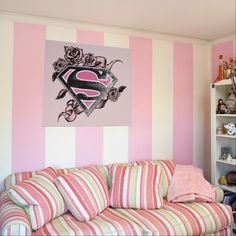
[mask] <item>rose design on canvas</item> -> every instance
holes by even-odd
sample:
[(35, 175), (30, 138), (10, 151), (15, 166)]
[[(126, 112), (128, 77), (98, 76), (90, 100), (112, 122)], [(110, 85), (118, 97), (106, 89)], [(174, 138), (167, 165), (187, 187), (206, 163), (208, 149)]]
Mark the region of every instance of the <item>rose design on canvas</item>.
[(58, 116), (58, 121), (63, 117), (68, 122), (73, 122), (80, 114), (85, 113), (89, 117), (95, 110), (104, 108), (108, 101), (116, 102), (126, 87), (124, 85), (117, 87), (113, 86), (118, 82), (118, 78), (111, 71), (112, 67), (118, 62), (122, 62), (121, 60), (117, 59), (108, 62), (105, 56), (97, 56), (90, 52), (84, 52), (82, 48), (71, 46), (64, 46), (64, 58), (58, 58), (53, 64), (54, 73), (52, 75), (52, 79), (54, 82), (57, 78), (64, 88), (59, 91), (56, 99), (61, 99), (67, 96), (71, 96), (66, 103), (65, 108)]

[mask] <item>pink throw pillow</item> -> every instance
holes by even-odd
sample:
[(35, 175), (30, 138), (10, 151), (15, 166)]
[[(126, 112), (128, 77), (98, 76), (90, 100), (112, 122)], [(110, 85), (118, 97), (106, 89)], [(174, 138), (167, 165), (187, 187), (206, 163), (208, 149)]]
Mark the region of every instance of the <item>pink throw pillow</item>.
[(110, 206), (117, 208), (124, 208), (147, 209), (152, 209), (161, 208), (163, 201), (160, 189), (161, 179), (161, 175), (162, 171), (160, 165), (141, 165), (133, 166), (115, 165), (111, 165), (111, 178), (110, 201)]
[(104, 178), (100, 174), (96, 167), (89, 167), (82, 169), (75, 172), (66, 174), (59, 176), (55, 182), (59, 190), (63, 197), (68, 208), (74, 217), (81, 221), (87, 221), (92, 219), (100, 213), (109, 206), (109, 195), (106, 183)]
[(25, 181), (13, 186), (8, 192), (9, 197), (18, 205), (22, 207), (26, 212), (31, 224), (33, 231), (38, 229), (55, 218), (65, 213), (67, 210), (62, 197), (53, 182), (57, 177), (57, 172), (51, 167), (49, 167), (39, 172), (31, 178)]

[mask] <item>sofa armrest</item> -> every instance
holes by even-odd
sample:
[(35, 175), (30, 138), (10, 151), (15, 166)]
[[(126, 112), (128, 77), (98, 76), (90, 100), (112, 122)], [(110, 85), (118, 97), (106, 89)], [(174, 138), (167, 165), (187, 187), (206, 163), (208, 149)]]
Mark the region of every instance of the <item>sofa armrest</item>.
[(212, 186), (215, 193), (215, 201), (219, 203), (223, 201), (224, 195), (224, 191), (218, 186)]
[(30, 224), (30, 223), (24, 210), (24, 209), (16, 205), (8, 196), (6, 191), (0, 195), (0, 235), (28, 235), (32, 235), (32, 230)]

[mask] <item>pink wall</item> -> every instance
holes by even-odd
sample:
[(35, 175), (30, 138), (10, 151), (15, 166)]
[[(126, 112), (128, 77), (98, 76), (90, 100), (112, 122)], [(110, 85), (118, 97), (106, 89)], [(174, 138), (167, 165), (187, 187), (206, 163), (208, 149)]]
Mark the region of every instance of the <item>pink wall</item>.
[(174, 143), (173, 152), (173, 156), (175, 160), (179, 163), (186, 164), (192, 164), (193, 142), (193, 50), (191, 44), (178, 43), (174, 43), (174, 122), (173, 145)]
[(13, 94), (12, 129), (12, 170), (13, 172), (44, 168), (45, 163), (45, 131), (42, 127), (42, 111), (43, 89), (44, 65), (44, 48), (46, 33), (46, 27), (41, 25), (37, 25), (21, 23), (15, 23), (14, 28), (14, 42), (13, 49), (14, 47), (13, 64)]
[[(12, 171), (36, 170), (45, 167), (45, 144), (46, 140), (45, 135), (45, 129), (42, 125), (42, 110), (44, 71), (44, 46), (46, 38), (47, 26), (43, 25), (31, 24), (16, 22), (14, 26), (13, 63), (13, 87), (12, 128)], [(131, 53), (131, 78), (132, 84), (131, 105), (131, 126), (127, 128), (127, 138), (128, 154), (127, 161), (133, 161), (141, 159), (151, 159), (156, 157), (152, 156), (152, 146), (156, 145), (152, 139), (153, 132), (152, 127), (153, 120), (152, 115), (154, 108), (152, 99), (152, 94), (153, 90), (152, 85), (153, 80), (152, 69), (159, 62), (153, 61), (153, 39), (139, 37), (127, 36)], [(174, 158), (177, 162), (188, 164), (192, 163), (193, 157), (193, 76), (193, 45), (184, 43), (174, 42), (171, 48), (173, 51), (173, 61), (168, 61), (173, 67), (173, 107), (169, 108), (173, 110), (173, 144), (173, 156), (169, 157), (170, 159)], [(104, 127), (85, 127), (81, 128), (75, 128), (75, 153), (74, 162), (76, 166), (82, 166), (90, 164), (102, 164), (104, 152)], [(87, 43), (99, 45), (103, 45), (105, 32), (95, 32), (75, 29), (76, 41), (80, 43)], [(116, 162), (119, 160), (114, 160), (111, 155), (111, 162)], [(166, 78), (161, 78), (164, 84)], [(165, 114), (160, 114), (160, 116), (165, 116)], [(213, 48), (214, 53), (217, 50)], [(165, 103), (165, 97), (162, 102)]]
[(131, 126), (129, 128), (129, 161), (133, 161), (141, 159), (151, 159), (152, 143), (151, 137), (152, 133), (152, 41), (149, 39), (138, 38), (134, 37), (130, 37), (131, 61), (131, 68), (132, 100)]

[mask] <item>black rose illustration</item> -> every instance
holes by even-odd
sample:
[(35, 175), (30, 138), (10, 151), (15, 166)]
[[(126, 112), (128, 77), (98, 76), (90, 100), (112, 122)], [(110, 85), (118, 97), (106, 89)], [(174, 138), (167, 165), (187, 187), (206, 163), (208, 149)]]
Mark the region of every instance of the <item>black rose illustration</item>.
[(77, 47), (69, 46), (65, 46), (64, 49), (65, 50), (65, 54), (64, 56), (67, 61), (71, 64), (77, 64), (75, 63), (79, 64), (81, 61), (83, 57), (83, 50)]
[(120, 94), (119, 90), (118, 89), (113, 87), (114, 88), (110, 88), (112, 89), (108, 92), (108, 100), (109, 98), (112, 102), (116, 102), (117, 101)]
[(94, 54), (90, 53), (88, 53), (84, 55), (83, 60), (83, 65), (86, 66), (95, 66), (96, 64), (96, 56), (95, 58)]
[(68, 64), (68, 63), (65, 59), (61, 58), (57, 58), (59, 59), (53, 63), (53, 67), (56, 72), (59, 72), (63, 70)]

